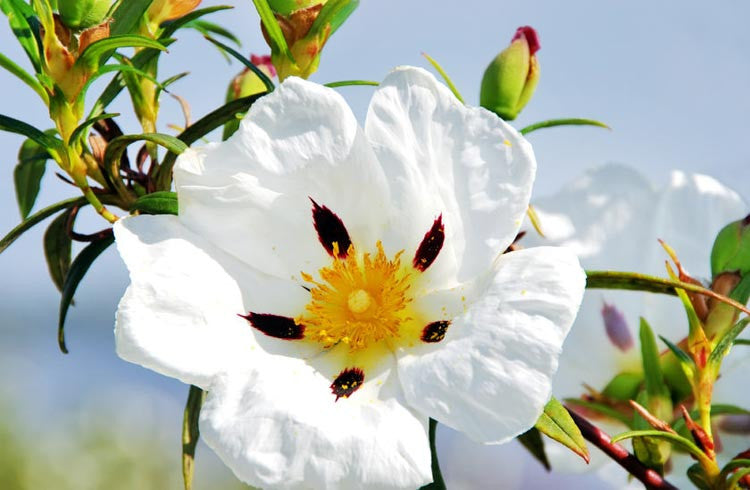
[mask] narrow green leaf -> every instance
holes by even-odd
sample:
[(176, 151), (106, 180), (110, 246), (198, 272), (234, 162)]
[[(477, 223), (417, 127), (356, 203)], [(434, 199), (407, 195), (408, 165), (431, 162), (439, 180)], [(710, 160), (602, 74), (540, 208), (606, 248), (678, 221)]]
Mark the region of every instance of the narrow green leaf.
[(740, 468), (750, 467), (750, 459), (738, 458), (739, 459), (734, 459), (728, 462), (722, 469), (720, 473), (720, 481), (726, 478), (730, 472)]
[(153, 193), (144, 195), (137, 199), (130, 208), (131, 213), (137, 211), (143, 214), (149, 214), (156, 215), (165, 214), (178, 215), (178, 201), (176, 193), (169, 191), (160, 191)]
[(163, 30), (160, 36), (160, 40), (172, 37), (173, 34), (179, 29), (186, 26), (192, 22), (208, 14), (223, 10), (232, 9), (235, 7), (224, 5), (219, 5), (195, 10), (177, 19), (162, 23), (161, 26)]
[[(196, 141), (215, 129), (220, 127), (234, 118), (237, 113), (247, 111), (252, 105), (257, 100), (265, 94), (258, 94), (241, 98), (232, 101), (222, 106), (208, 114), (194, 123), (179, 135), (178, 138), (189, 146)], [(175, 153), (168, 153), (165, 157), (158, 172), (157, 179), (157, 189), (162, 190), (167, 190), (170, 188), (172, 168), (177, 156)]]
[(700, 490), (711, 490), (710, 482), (705, 472), (699, 463), (695, 463), (689, 467), (687, 471), (687, 475), (691, 482)]
[(741, 480), (750, 474), (750, 468), (744, 468), (735, 472), (732, 476), (727, 483), (726, 488), (731, 489), (739, 488), (739, 484)]
[(169, 151), (176, 154), (180, 154), (187, 148), (186, 144), (176, 137), (170, 135), (159, 133), (141, 133), (143, 134), (127, 135), (120, 136), (108, 142), (104, 157), (105, 164), (114, 161), (119, 162), (123, 152), (130, 144), (140, 141), (147, 141), (155, 143), (165, 148)]
[(439, 63), (426, 53), (422, 52), (422, 56), (426, 58), (433, 67), (441, 76), (446, 83), (449, 88), (456, 98), (463, 104), (465, 104), (465, 101), (455, 85), (451, 79)]
[(45, 105), (49, 103), (49, 98), (47, 93), (38, 80), (18, 65), (1, 53), (0, 54), (0, 67), (5, 69), (18, 78), (38, 94), (40, 98), (44, 101)]
[(664, 378), (661, 370), (659, 350), (657, 346), (655, 337), (652, 329), (645, 318), (641, 317), (639, 334), (641, 346), (642, 363), (644, 371), (645, 388), (649, 398), (669, 396), (669, 391), (664, 382)]
[(660, 340), (666, 344), (667, 346), (675, 355), (681, 362), (686, 363), (692, 367), (694, 363), (693, 359), (681, 348), (664, 337), (659, 335)]
[(436, 444), (436, 437), (437, 423), (434, 419), (430, 418), (429, 423), (429, 439), (431, 454), (431, 461), (433, 482), (423, 486), (418, 490), (446, 490), (446, 486), (440, 469), (437, 449)]
[(40, 130), (24, 122), (4, 115), (0, 115), (0, 129), (22, 135), (34, 141), (41, 146), (48, 149), (52, 152), (57, 151), (62, 145), (62, 141), (54, 136), (51, 136)]
[(70, 141), (74, 142), (80, 137), (84, 137), (87, 130), (94, 124), (98, 121), (103, 119), (112, 118), (116, 117), (120, 115), (119, 113), (104, 113), (86, 120), (77, 127), (74, 130), (71, 134)]
[(324, 86), (332, 88), (347, 86), (379, 86), (379, 82), (367, 80), (344, 80), (342, 81), (331, 82), (324, 84)]
[(209, 41), (216, 45), (243, 64), (259, 77), (266, 87), (268, 92), (272, 92), (275, 87), (273, 83), (269, 77), (246, 57), (237, 51), (230, 47), (209, 36), (203, 36)]
[(205, 398), (205, 392), (201, 389), (192, 385), (190, 386), (183, 417), (182, 444), (182, 466), (184, 486), (185, 490), (192, 490), (192, 484), (194, 472), (194, 463), (196, 447), (200, 436), (199, 427), (199, 417), (202, 405)]
[(732, 328), (728, 330), (714, 348), (708, 358), (707, 364), (714, 367), (717, 373), (720, 366), (724, 358), (729, 352), (735, 340), (743, 331), (750, 321), (750, 317), (745, 317), (737, 322)]
[(597, 412), (602, 415), (618, 421), (628, 427), (632, 427), (632, 418), (627, 416), (619, 411), (605, 404), (596, 402), (573, 398), (565, 398), (565, 403)]
[(750, 340), (748, 339), (737, 339), (734, 341), (734, 345), (741, 345), (750, 346)]
[(58, 202), (45, 208), (30, 216), (25, 220), (14, 228), (0, 240), (0, 254), (18, 238), (32, 227), (46, 218), (62, 210), (75, 205), (85, 205), (87, 201), (85, 197), (77, 197)]
[(623, 440), (630, 439), (636, 437), (652, 437), (669, 441), (698, 458), (705, 460), (706, 456), (693, 442), (677, 434), (656, 430), (637, 430), (622, 433), (612, 438), (611, 442), (614, 444)]
[(703, 329), (702, 323), (697, 314), (693, 305), (684, 289), (680, 288), (676, 288), (675, 290), (684, 307), (688, 321), (689, 335), (692, 338), (697, 338), (704, 337), (705, 334), (701, 333)]
[[(18, 162), (14, 170), (14, 182), (17, 202), (22, 219), (26, 219), (31, 211), (33, 207), (39, 192), (41, 181), (46, 169), (46, 161), (51, 157), (47, 150), (31, 139), (27, 139), (22, 144), (18, 154)], [(46, 134), (54, 136), (55, 130), (47, 130)]]
[(122, 0), (112, 14), (112, 22), (110, 30), (112, 36), (126, 35), (135, 32), (139, 23), (143, 16), (150, 6), (153, 0)]
[(64, 329), (66, 316), (76, 290), (81, 281), (92, 264), (99, 256), (103, 252), (114, 242), (114, 235), (110, 232), (107, 237), (91, 243), (83, 249), (73, 261), (64, 282), (62, 292), (59, 312), (58, 331), (58, 344), (61, 351), (67, 354), (68, 352), (65, 341), (65, 333)]
[(574, 125), (579, 126), (581, 125), (594, 126), (606, 129), (611, 130), (609, 126), (602, 122), (590, 119), (576, 118), (566, 118), (562, 119), (555, 119), (547, 120), (532, 124), (521, 129), (519, 132), (524, 135), (540, 129), (559, 126), (567, 126)]
[(267, 0), (253, 0), (254, 4), (267, 33), (270, 41), (269, 43), (273, 53), (282, 53), (285, 57), (294, 62), (294, 58), (285, 39), (282, 31), (274, 14), (269, 5)]
[(71, 264), (71, 255), (72, 241), (70, 236), (67, 232), (67, 225), (73, 208), (69, 208), (52, 221), (45, 232), (43, 240), (44, 252), (50, 276), (57, 289), (62, 292), (65, 279)]
[(546, 454), (544, 446), (544, 442), (538, 429), (532, 428), (517, 437), (518, 441), (523, 445), (536, 460), (540, 462), (547, 471), (552, 470)]
[(156, 49), (162, 51), (166, 51), (166, 47), (158, 42), (144, 36), (136, 35), (119, 35), (102, 39), (91, 44), (83, 51), (76, 62), (77, 64), (85, 66), (96, 66), (101, 56), (111, 51), (124, 47), (136, 47)]
[(587, 462), (589, 462), (589, 452), (582, 434), (565, 407), (559, 401), (553, 397), (546, 405), (542, 414), (535, 425), (536, 428), (545, 435), (567, 447), (580, 456)]
[(8, 19), (9, 24), (14, 35), (20, 43), (36, 72), (41, 71), (39, 42), (37, 36), (39, 29), (39, 23), (34, 12), (28, 4), (22, 0), (1, 0), (0, 7)]
[(359, 5), (359, 0), (328, 0), (324, 5), (306, 37), (310, 38), (314, 36), (323, 37), (325, 41), (332, 36), (355, 10)]
[[(128, 64), (124, 63), (122, 64), (108, 64), (100, 67), (85, 83), (78, 97), (79, 102), (83, 102), (90, 86), (99, 78), (109, 73), (116, 72), (119, 74), (123, 74), (136, 75), (140, 77), (145, 78), (153, 82), (158, 87), (163, 88), (162, 86), (155, 78), (145, 71)], [(90, 119), (96, 116), (90, 116)]]
[(234, 33), (217, 24), (203, 20), (195, 20), (186, 25), (186, 27), (192, 28), (205, 35), (213, 34), (224, 38), (234, 43), (239, 47), (241, 47), (241, 41)]

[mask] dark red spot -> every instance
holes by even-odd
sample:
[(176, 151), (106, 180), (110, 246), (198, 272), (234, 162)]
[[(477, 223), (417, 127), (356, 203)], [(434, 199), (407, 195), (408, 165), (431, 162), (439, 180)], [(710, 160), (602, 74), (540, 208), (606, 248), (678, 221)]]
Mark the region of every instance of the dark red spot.
[(443, 245), (445, 236), (444, 233), (444, 226), (442, 222), (442, 213), (434, 222), (430, 230), (426, 233), (415, 254), (413, 261), (413, 267), (421, 271), (425, 271), (436, 259)]
[(364, 381), (364, 372), (360, 369), (355, 367), (353, 368), (346, 368), (339, 374), (330, 386), (333, 394), (336, 395), (336, 402), (340, 398), (347, 398), (360, 388)]
[(446, 334), (447, 330), (450, 325), (450, 321), (437, 321), (429, 324), (425, 326), (422, 332), (421, 340), (427, 343), (435, 343), (439, 342), (443, 340)]
[(256, 329), (268, 336), (281, 339), (290, 340), (298, 340), (304, 338), (304, 325), (297, 324), (293, 318), (270, 314), (262, 314), (251, 312), (246, 315), (238, 315), (247, 320)]
[(528, 44), (530, 53), (532, 56), (541, 48), (538, 35), (536, 31), (530, 26), (522, 26), (518, 28), (511, 41), (512, 42), (522, 38), (525, 39)]
[(318, 234), (319, 240), (330, 256), (334, 256), (334, 243), (338, 244), (338, 258), (343, 258), (347, 256), (349, 248), (351, 245), (351, 240), (342, 220), (326, 206), (319, 206), (311, 197), (310, 199), (313, 205), (312, 214), (314, 222), (314, 226)]

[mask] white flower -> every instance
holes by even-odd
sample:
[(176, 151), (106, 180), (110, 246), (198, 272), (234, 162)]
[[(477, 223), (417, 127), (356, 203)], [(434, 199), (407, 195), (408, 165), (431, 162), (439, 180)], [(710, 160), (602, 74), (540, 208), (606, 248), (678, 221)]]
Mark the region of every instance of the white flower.
[(533, 425), (548, 397), (560, 350), (581, 299), (585, 278), (574, 254), (561, 248), (546, 247), (502, 254), (515, 237), (527, 206), (536, 167), (530, 146), (515, 130), (484, 109), (464, 107), (426, 71), (404, 67), (393, 72), (375, 92), (363, 131), (343, 99), (335, 91), (293, 77), (254, 105), (231, 140), (183, 153), (174, 168), (180, 213), (176, 216), (141, 216), (124, 219), (114, 226), (119, 250), (130, 271), (132, 282), (119, 306), (116, 329), (117, 351), (121, 357), (209, 391), (200, 419), (202, 436), (241, 480), (256, 486), (282, 488), (415, 488), (432, 480), (427, 428), (429, 416), (482, 442), (505, 442)]

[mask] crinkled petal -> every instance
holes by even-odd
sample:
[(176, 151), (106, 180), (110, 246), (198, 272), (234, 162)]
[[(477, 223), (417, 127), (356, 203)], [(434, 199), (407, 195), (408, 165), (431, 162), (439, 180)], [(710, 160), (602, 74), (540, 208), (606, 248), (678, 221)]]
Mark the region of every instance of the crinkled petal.
[(530, 145), (516, 130), (487, 110), (462, 105), (449, 90), (425, 70), (404, 66), (392, 72), (377, 89), (370, 104), (365, 127), (365, 132), (388, 176), (395, 206), (401, 211), (400, 225), (393, 230), (408, 252), (415, 249), (423, 235), (414, 231), (427, 230), (437, 216), (442, 213), (445, 224), (446, 244), (434, 267), (457, 276), (460, 283), (488, 269), (495, 257), (511, 243), (519, 228), (528, 203), (536, 167), (535, 159)]
[(563, 343), (581, 301), (585, 284), (585, 276), (574, 254), (562, 248), (541, 247), (504, 254), (498, 261), (499, 271), (485, 294), (467, 309), (466, 313), (454, 320), (442, 342), (422, 345), (402, 353), (398, 362), (399, 374), (408, 402), (422, 412), (480, 442), (500, 443), (511, 439), (533, 425), (550, 396), (551, 383)]
[(302, 360), (264, 354), (260, 364), (234, 371), (214, 384), (201, 411), (201, 436), (242, 481), (264, 488), (304, 489), (415, 489), (432, 480), (426, 417), (417, 414), (405, 405), (391, 357), (388, 364), (366, 372), (365, 384), (348, 398), (336, 399), (331, 390), (331, 377)]
[(257, 346), (253, 330), (238, 314), (246, 313), (249, 308), (267, 308), (282, 314), (298, 311), (304, 303), (307, 293), (293, 283), (264, 276), (233, 259), (182, 226), (175, 216), (138, 216), (120, 220), (114, 227), (117, 247), (130, 272), (131, 283), (119, 305), (115, 330), (118, 354), (123, 358), (185, 382), (207, 388), (217, 373), (230, 369), (237, 360), (250, 354)]
[(303, 271), (312, 273), (329, 259), (313, 226), (311, 198), (322, 206), (326, 206), (341, 218), (355, 244), (372, 248), (389, 216), (388, 188), (382, 170), (346, 102), (333, 90), (296, 78), (290, 78), (270, 94), (255, 102), (233, 137), (227, 141), (184, 152), (175, 164), (175, 182), (180, 201), (180, 219), (188, 228), (205, 237), (219, 247), (260, 270), (286, 279)]

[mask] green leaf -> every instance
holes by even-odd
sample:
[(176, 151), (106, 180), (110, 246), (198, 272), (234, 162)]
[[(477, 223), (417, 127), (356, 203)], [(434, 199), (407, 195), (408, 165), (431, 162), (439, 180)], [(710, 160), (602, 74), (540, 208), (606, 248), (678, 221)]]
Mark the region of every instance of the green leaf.
[[(27, 139), (22, 143), (18, 156), (18, 162), (14, 170), (14, 180), (16, 196), (19, 207), (20, 214), (22, 219), (26, 219), (31, 211), (33, 207), (39, 192), (41, 181), (46, 169), (46, 161), (51, 157), (47, 150), (31, 139)], [(49, 130), (46, 134), (54, 135), (54, 130)]]
[(728, 462), (722, 469), (720, 473), (720, 481), (726, 478), (730, 472), (740, 468), (750, 467), (750, 459), (738, 458), (739, 459), (734, 459)]
[(0, 130), (11, 132), (25, 136), (51, 152), (55, 152), (62, 147), (62, 141), (54, 136), (51, 136), (40, 130), (24, 122), (4, 115), (0, 115)]
[(689, 467), (687, 471), (687, 475), (691, 482), (700, 490), (711, 490), (711, 485), (709, 480), (703, 469), (699, 463), (695, 463)]
[(96, 66), (104, 54), (123, 47), (136, 47), (156, 49), (162, 51), (166, 51), (166, 47), (158, 42), (144, 36), (136, 35), (121, 35), (117, 36), (113, 36), (99, 40), (89, 45), (80, 55), (76, 63), (83, 66)]
[(127, 63), (121, 64), (109, 64), (102, 66), (87, 80), (78, 96), (78, 100), (82, 103), (85, 99), (86, 93), (93, 82), (105, 75), (114, 72), (118, 72), (118, 74), (130, 74), (139, 76), (147, 79), (151, 81), (160, 88), (164, 87), (152, 76), (148, 73)]
[(707, 361), (707, 365), (715, 369), (717, 374), (724, 358), (729, 352), (735, 340), (743, 331), (750, 321), (750, 317), (745, 317), (734, 324), (734, 326), (726, 332), (716, 345), (709, 356)]
[(577, 406), (600, 413), (600, 414), (618, 421), (628, 427), (632, 427), (632, 419), (619, 411), (606, 404), (574, 398), (566, 398), (565, 401), (568, 404)]
[(741, 469), (734, 473), (727, 483), (726, 488), (731, 489), (739, 488), (739, 483), (742, 479), (750, 474), (750, 468)]
[(201, 389), (192, 385), (190, 386), (183, 417), (182, 444), (182, 466), (184, 485), (185, 490), (191, 490), (194, 471), (195, 450), (200, 436), (199, 427), (199, 416), (205, 397), (205, 392)]
[(616, 375), (606, 386), (602, 391), (602, 395), (615, 400), (627, 402), (627, 401), (635, 398), (643, 382), (643, 374), (639, 373), (624, 372)]
[(248, 59), (240, 53), (228, 46), (209, 36), (203, 36), (209, 41), (216, 45), (233, 57), (239, 61), (259, 77), (266, 87), (268, 92), (272, 92), (275, 87), (272, 81), (267, 75)]
[(176, 193), (169, 191), (160, 191), (142, 196), (134, 202), (130, 209), (131, 212), (137, 211), (143, 214), (159, 215), (164, 214), (178, 215), (178, 199)]
[(163, 30), (160, 36), (160, 41), (163, 39), (169, 38), (179, 29), (187, 26), (192, 22), (208, 14), (223, 10), (232, 9), (235, 7), (224, 5), (219, 5), (195, 10), (177, 19), (162, 23), (161, 26)]
[(0, 7), (8, 19), (9, 24), (14, 35), (20, 43), (36, 72), (41, 72), (40, 53), (40, 45), (37, 35), (39, 31), (39, 23), (34, 12), (28, 4), (22, 0), (0, 0)]
[(668, 388), (665, 384), (661, 368), (659, 351), (653, 331), (645, 318), (641, 317), (639, 334), (641, 346), (641, 353), (644, 372), (645, 389), (649, 399), (657, 397), (669, 397), (669, 392)]
[(122, 0), (119, 4), (111, 16), (113, 20), (111, 25), (110, 32), (112, 36), (126, 35), (136, 31), (139, 23), (143, 16), (150, 6), (153, 0)]
[(305, 36), (309, 38), (313, 36), (323, 37), (323, 41), (329, 39), (356, 9), (359, 5), (359, 0), (328, 0), (324, 5), (311, 27), (309, 33)]
[(186, 27), (192, 28), (205, 35), (213, 34), (224, 38), (234, 43), (239, 47), (241, 46), (241, 42), (237, 36), (232, 33), (232, 32), (217, 24), (203, 20), (195, 20), (186, 25)]
[(681, 362), (686, 363), (692, 367), (694, 363), (693, 359), (681, 348), (664, 337), (659, 334), (659, 339), (663, 341), (667, 346), (675, 355)]
[(737, 339), (734, 341), (734, 345), (739, 345), (750, 346), (750, 340), (748, 339)]
[(559, 126), (567, 126), (574, 125), (579, 126), (581, 125), (594, 126), (606, 129), (611, 130), (609, 126), (602, 122), (590, 119), (576, 118), (565, 118), (561, 119), (555, 119), (547, 120), (532, 124), (519, 130), (520, 133), (524, 135), (540, 129)]
[(119, 113), (104, 113), (86, 120), (77, 127), (74, 130), (71, 134), (70, 141), (71, 143), (75, 142), (78, 138), (85, 136), (85, 132), (94, 124), (98, 121), (103, 119), (112, 118), (116, 117), (120, 115)]
[(23, 82), (38, 94), (44, 102), (46, 106), (49, 102), (49, 98), (47, 93), (38, 80), (28, 73), (22, 68), (0, 52), (0, 67), (4, 68)]
[(73, 261), (64, 282), (59, 312), (58, 331), (58, 344), (61, 351), (67, 354), (68, 350), (66, 346), (64, 329), (66, 316), (76, 290), (81, 281), (92, 264), (99, 256), (103, 252), (114, 242), (114, 237), (110, 228), (110, 232), (107, 237), (91, 243), (83, 249)]
[(430, 418), (429, 423), (429, 439), (431, 454), (431, 463), (433, 482), (423, 486), (418, 490), (446, 490), (446, 486), (440, 469), (437, 449), (436, 444), (436, 437), (437, 423), (434, 419)]
[(547, 471), (552, 470), (545, 451), (544, 442), (538, 429), (532, 428), (517, 437), (518, 441), (523, 445), (536, 460), (540, 462)]
[(85, 197), (77, 197), (70, 199), (64, 200), (49, 206), (28, 217), (28, 218), (14, 228), (0, 240), (0, 254), (18, 238), (32, 227), (46, 218), (62, 210), (75, 205), (83, 205), (88, 203)]
[(536, 428), (545, 435), (567, 447), (580, 456), (587, 462), (589, 461), (589, 453), (584, 439), (578, 427), (575, 423), (565, 407), (559, 401), (553, 397), (546, 405), (542, 414), (535, 425)]
[(368, 86), (379, 86), (379, 82), (367, 80), (346, 80), (342, 81), (331, 82), (324, 84), (324, 86), (332, 88), (347, 86), (357, 86), (361, 85)]
[[(234, 119), (236, 114), (242, 112), (246, 111), (251, 107), (253, 103), (265, 94), (257, 94), (250, 96), (241, 98), (231, 101), (208, 114), (194, 123), (179, 135), (178, 138), (189, 146), (190, 145), (210, 132), (220, 127), (230, 120)], [(175, 153), (169, 153), (165, 156), (158, 173), (156, 181), (158, 190), (167, 190), (170, 188), (172, 168), (177, 156)]]
[(441, 76), (446, 83), (448, 87), (457, 99), (463, 104), (466, 104), (464, 99), (451, 79), (447, 73), (438, 62), (429, 55), (423, 52), (422, 56), (426, 58), (433, 67)]
[(71, 264), (71, 253), (72, 241), (70, 236), (67, 231), (67, 225), (71, 215), (73, 208), (69, 208), (52, 221), (45, 232), (43, 240), (44, 251), (49, 273), (52, 280), (58, 290), (62, 292), (65, 279)]
[(274, 14), (266, 0), (252, 0), (260, 17), (262, 23), (268, 35), (269, 43), (273, 54), (282, 53), (285, 57), (294, 62), (294, 57), (291, 52), (282, 31)]
[(614, 444), (623, 440), (639, 437), (652, 437), (666, 440), (670, 442), (700, 459), (706, 459), (706, 455), (690, 440), (677, 434), (656, 430), (637, 430), (622, 433), (612, 438), (611, 442)]

